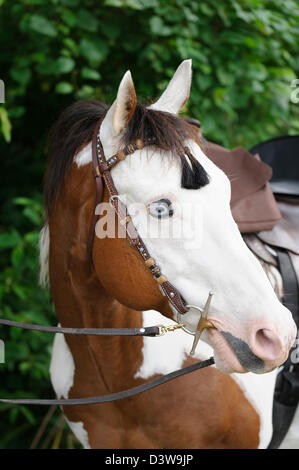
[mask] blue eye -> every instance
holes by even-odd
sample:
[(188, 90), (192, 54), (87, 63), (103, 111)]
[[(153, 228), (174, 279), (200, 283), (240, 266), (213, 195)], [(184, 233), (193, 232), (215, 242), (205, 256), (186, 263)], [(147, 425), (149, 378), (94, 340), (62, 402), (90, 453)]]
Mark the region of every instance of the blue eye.
[(160, 199), (149, 204), (149, 211), (150, 215), (154, 217), (159, 219), (172, 217), (174, 213), (171, 201), (167, 199)]

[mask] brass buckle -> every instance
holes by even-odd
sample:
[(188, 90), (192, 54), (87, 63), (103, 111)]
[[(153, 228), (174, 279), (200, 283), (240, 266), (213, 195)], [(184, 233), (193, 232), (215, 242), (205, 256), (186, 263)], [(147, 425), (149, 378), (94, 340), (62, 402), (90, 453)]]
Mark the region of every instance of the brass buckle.
[(156, 325), (159, 329), (159, 334), (156, 335), (156, 337), (164, 336), (167, 332), (172, 332), (178, 329), (180, 329), (184, 327), (185, 326), (182, 322), (181, 324), (174, 325), (170, 325), (166, 326), (161, 324), (157, 325)]

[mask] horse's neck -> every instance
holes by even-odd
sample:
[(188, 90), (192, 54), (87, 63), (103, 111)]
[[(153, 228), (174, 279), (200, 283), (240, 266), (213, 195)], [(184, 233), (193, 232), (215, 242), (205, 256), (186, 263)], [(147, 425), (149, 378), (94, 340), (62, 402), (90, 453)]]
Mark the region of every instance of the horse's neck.
[[(107, 294), (93, 272), (86, 277), (81, 262), (80, 269), (72, 269), (68, 279), (60, 279), (60, 283), (53, 282), (56, 273), (52, 273), (51, 289), (58, 318), (62, 326), (70, 327), (105, 328), (142, 327), (142, 314), (132, 310), (122, 305)], [(76, 362), (84, 359), (80, 357), (82, 345), (88, 346), (94, 361), (98, 366), (101, 378), (109, 390), (115, 390), (128, 386), (128, 380), (132, 379), (139, 368), (142, 360), (141, 354), (142, 338), (136, 337), (107, 337), (90, 336), (82, 338), (74, 337), (66, 339)], [(55, 271), (60, 269), (55, 262)]]
[[(50, 219), (50, 249), (49, 264), (51, 291), (58, 319), (62, 326), (68, 327), (105, 328), (142, 327), (142, 314), (122, 305), (107, 293), (97, 276), (88, 256), (86, 248), (86, 235), (89, 219), (84, 220), (84, 214), (80, 217), (74, 218), (69, 214), (65, 215), (64, 208), (58, 208)], [(85, 360), (81, 356), (81, 348), (89, 348), (94, 364), (98, 366), (98, 370), (110, 390), (115, 390), (128, 386), (128, 380), (133, 379), (142, 362), (142, 337), (100, 337), (96, 336), (78, 337), (65, 336), (76, 363)], [(91, 209), (86, 213), (91, 214)]]

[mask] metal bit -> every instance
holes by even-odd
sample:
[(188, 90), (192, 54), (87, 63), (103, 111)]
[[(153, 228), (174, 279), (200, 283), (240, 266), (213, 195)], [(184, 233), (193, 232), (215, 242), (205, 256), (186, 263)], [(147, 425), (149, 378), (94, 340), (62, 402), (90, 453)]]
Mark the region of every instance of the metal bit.
[(195, 331), (194, 339), (191, 351), (190, 350), (190, 355), (194, 355), (199, 340), (202, 333), (205, 328), (214, 328), (213, 324), (208, 320), (207, 319), (209, 309), (211, 301), (213, 294), (214, 293), (210, 292), (203, 311), (201, 315), (200, 319), (198, 323), (196, 333)]

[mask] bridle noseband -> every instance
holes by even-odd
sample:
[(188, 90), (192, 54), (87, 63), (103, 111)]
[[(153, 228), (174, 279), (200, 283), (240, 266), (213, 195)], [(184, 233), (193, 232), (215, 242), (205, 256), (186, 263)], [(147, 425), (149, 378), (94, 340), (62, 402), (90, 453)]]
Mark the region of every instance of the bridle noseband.
[[(126, 207), (121, 200), (113, 181), (110, 170), (118, 163), (134, 152), (141, 149), (145, 146), (155, 144), (154, 139), (149, 139), (145, 142), (138, 140), (134, 143), (129, 144), (107, 160), (105, 157), (103, 148), (100, 138), (100, 127), (102, 120), (100, 120), (94, 130), (92, 142), (92, 156), (93, 172), (96, 184), (96, 190), (95, 207), (90, 226), (88, 238), (88, 254), (92, 263), (92, 253), (96, 224), (99, 218), (95, 208), (103, 201), (104, 184), (108, 190), (110, 202), (126, 232), (129, 241), (137, 250), (146, 266), (177, 313), (179, 319), (192, 307), (199, 309), (201, 316), (195, 333), (187, 331), (182, 320), (176, 325), (157, 325), (152, 327), (136, 328), (75, 328), (53, 327), (29, 324), (0, 319), (0, 324), (17, 327), (25, 329), (56, 333), (82, 335), (111, 336), (150, 336), (159, 337), (170, 331), (181, 328), (194, 335), (194, 341), (190, 354), (194, 354), (200, 335), (205, 328), (210, 328), (214, 326), (206, 319), (212, 295), (210, 293), (204, 309), (187, 305), (180, 293), (168, 280), (166, 276), (162, 274), (154, 259), (150, 254), (134, 226)], [(180, 369), (128, 390), (98, 397), (67, 399), (0, 399), (0, 403), (43, 405), (72, 405), (95, 404), (114, 401), (130, 397), (154, 388), (178, 377), (214, 364), (214, 358), (212, 357), (207, 360), (195, 363), (190, 366)]]

